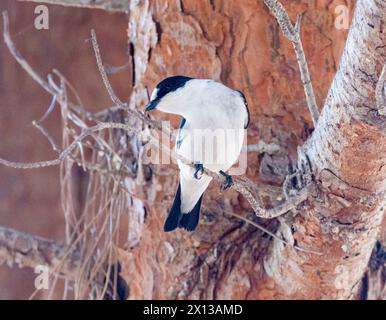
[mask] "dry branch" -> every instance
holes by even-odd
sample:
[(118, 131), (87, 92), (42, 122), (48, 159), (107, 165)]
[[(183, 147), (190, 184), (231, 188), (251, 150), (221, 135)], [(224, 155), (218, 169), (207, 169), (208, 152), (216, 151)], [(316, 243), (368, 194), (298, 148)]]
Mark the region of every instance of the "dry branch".
[(70, 156), (72, 151), (78, 146), (80, 142), (93, 133), (96, 132), (107, 129), (120, 129), (132, 132), (140, 135), (140, 131), (127, 125), (120, 123), (106, 122), (104, 123), (100, 123), (92, 127), (86, 129), (79, 135), (76, 138), (67, 148), (62, 151), (57, 159), (50, 160), (46, 161), (27, 163), (9, 161), (4, 159), (0, 158), (0, 164), (13, 168), (18, 169), (34, 169), (46, 167), (59, 165), (63, 160)]
[(274, 143), (265, 143), (264, 141), (260, 141), (256, 144), (246, 145), (247, 146), (243, 147), (242, 152), (254, 152), (262, 154), (262, 153), (266, 153), (270, 155), (276, 154), (281, 152), (281, 147), (278, 145)]
[(127, 12), (129, 9), (131, 0), (20, 0), (18, 1), (30, 2), (50, 4), (55, 5), (59, 5), (73, 7), (81, 7), (95, 9), (101, 9), (107, 11)]
[(297, 58), (301, 75), (301, 78), (303, 86), (309, 111), (310, 111), (314, 126), (315, 127), (317, 123), (319, 116), (319, 112), (315, 97), (313, 88), (307, 63), (301, 39), (300, 32), (301, 27), (302, 15), (299, 15), (297, 21), (295, 25), (293, 25), (285, 9), (281, 3), (277, 0), (264, 0), (264, 2), (271, 12), (275, 17), (283, 33), (288, 40), (292, 42)]
[(3, 35), (4, 41), (8, 48), (10, 52), (15, 59), (26, 72), (44, 89), (50, 94), (54, 95), (57, 93), (48, 85), (49, 84), (45, 81), (35, 72), (33, 70), (26, 60), (22, 56), (19, 51), (15, 47), (13, 42), (11, 39), (9, 32), (9, 24), (8, 15), (6, 11), (2, 11), (3, 23)]
[[(112, 102), (119, 108), (124, 110), (134, 117), (138, 118), (150, 127), (152, 128), (156, 128), (160, 130), (166, 131), (167, 129), (163, 127), (159, 121), (154, 121), (147, 117), (140, 111), (129, 108), (126, 103), (122, 103), (120, 99), (116, 95), (113, 90), (108, 78), (105, 68), (103, 64), (99, 47), (96, 35), (95, 30), (91, 30), (91, 37), (94, 53), (99, 71), (104, 84), (107, 91)], [(165, 132), (169, 137), (169, 135), (174, 136), (174, 134), (169, 131)]]
[[(251, 220), (238, 214), (231, 212), (226, 212), (232, 216), (236, 217), (241, 220), (253, 226), (258, 229), (267, 234), (278, 241), (286, 245), (291, 245), (289, 242), (279, 237), (278, 236), (267, 229), (258, 224)], [(302, 248), (296, 245), (292, 245), (294, 249), (304, 252), (319, 255), (323, 253), (316, 251)]]
[[(68, 255), (66, 246), (44, 238), (14, 230), (9, 228), (0, 227), (0, 265), (4, 263), (10, 266), (16, 264), (20, 267), (29, 267), (33, 268), (38, 265), (43, 265), (49, 267), (51, 271), (57, 269), (58, 273), (69, 279), (73, 279), (80, 262), (78, 253), (75, 250)], [(62, 260), (63, 256), (68, 256), (63, 261)]]

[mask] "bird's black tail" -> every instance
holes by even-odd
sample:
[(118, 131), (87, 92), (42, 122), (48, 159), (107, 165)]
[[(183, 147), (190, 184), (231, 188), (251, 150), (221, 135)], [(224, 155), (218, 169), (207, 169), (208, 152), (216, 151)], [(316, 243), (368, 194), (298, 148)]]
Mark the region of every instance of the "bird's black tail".
[(179, 184), (173, 204), (169, 214), (165, 222), (164, 227), (164, 232), (169, 232), (174, 230), (179, 227), (187, 230), (188, 231), (194, 231), (198, 224), (201, 205), (202, 199), (202, 195), (193, 209), (188, 213), (181, 213), (181, 188), (180, 184)]

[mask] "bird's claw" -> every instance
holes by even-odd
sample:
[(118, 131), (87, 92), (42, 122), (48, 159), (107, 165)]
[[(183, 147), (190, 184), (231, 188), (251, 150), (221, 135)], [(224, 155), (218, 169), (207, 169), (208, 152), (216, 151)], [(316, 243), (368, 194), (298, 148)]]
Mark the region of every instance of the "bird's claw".
[(196, 170), (194, 174), (194, 178), (198, 180), (200, 180), (202, 177), (204, 170), (204, 168), (202, 164), (199, 163), (194, 165)]
[(221, 186), (221, 191), (224, 191), (229, 188), (233, 185), (233, 180), (232, 176), (227, 174), (221, 170), (219, 172), (225, 179)]

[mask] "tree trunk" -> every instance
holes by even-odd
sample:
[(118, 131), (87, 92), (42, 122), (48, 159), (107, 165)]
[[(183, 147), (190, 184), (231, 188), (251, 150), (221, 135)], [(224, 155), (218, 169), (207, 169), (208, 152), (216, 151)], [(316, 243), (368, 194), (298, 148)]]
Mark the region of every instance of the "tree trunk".
[[(143, 223), (138, 223), (138, 211), (130, 212), (129, 233), (136, 239), (129, 250), (121, 253), (124, 276), (130, 288), (130, 298), (161, 298), (240, 299), (301, 298), (314, 299), (359, 298), (362, 278), (381, 227), (386, 170), (384, 164), (386, 145), (384, 118), (376, 111), (375, 88), (386, 57), (386, 34), (383, 29), (386, 21), (386, 2), (380, 0), (358, 1), (351, 29), (338, 72), (327, 95), (328, 86), (336, 70), (340, 54), (339, 47), (347, 33), (334, 28), (334, 4), (322, 4), (317, 1), (282, 2), (292, 16), (305, 11), (303, 31), (306, 52), (319, 103), (327, 96), (319, 122), (314, 131), (306, 106), (296, 62), (290, 43), (281, 34), (280, 29), (261, 1), (159, 1), (155, 3), (145, 0), (131, 3), (129, 37), (133, 54), (135, 85), (131, 105), (140, 109), (147, 101), (146, 88), (152, 88), (162, 78), (175, 74), (219, 80), (229, 86), (244, 91), (250, 106), (252, 119), (248, 134), (248, 144), (259, 140), (278, 143), (285, 151), (285, 155), (248, 155), (248, 176), (258, 182), (280, 185), (289, 167), (295, 163), (298, 170), (310, 166), (316, 187), (305, 203), (279, 221), (258, 221), (296, 247), (274, 240), (255, 228), (231, 217), (228, 213), (233, 211), (252, 218), (252, 211), (241, 196), (231, 190), (221, 195), (215, 182), (205, 195), (202, 221), (197, 231), (192, 234), (180, 231), (164, 235), (162, 225), (173, 197), (178, 177), (176, 170), (160, 174), (171, 167), (154, 165), (152, 179), (135, 187), (147, 200)], [(164, 116), (176, 125), (177, 118)], [(296, 246), (309, 251), (300, 251)]]
[(386, 151), (385, 118), (378, 113), (375, 97), (375, 89), (381, 72), (386, 60), (386, 36), (383, 28), (386, 17), (386, 3), (382, 1), (358, 1), (350, 32), (337, 74), (330, 90), (317, 126), (314, 132), (302, 149), (302, 153), (308, 156), (318, 185), (317, 193), (309, 199), (301, 215), (297, 216), (291, 226), (296, 241), (303, 246), (311, 247), (323, 253), (319, 256), (300, 254), (289, 248), (284, 248), (278, 244), (274, 244), (273, 249), (274, 254), (267, 259), (268, 273), (275, 281), (275, 287), (286, 296), (307, 298), (351, 298), (357, 295), (359, 286), (381, 226), (384, 209), (384, 197), (386, 173), (384, 166), (384, 155)]

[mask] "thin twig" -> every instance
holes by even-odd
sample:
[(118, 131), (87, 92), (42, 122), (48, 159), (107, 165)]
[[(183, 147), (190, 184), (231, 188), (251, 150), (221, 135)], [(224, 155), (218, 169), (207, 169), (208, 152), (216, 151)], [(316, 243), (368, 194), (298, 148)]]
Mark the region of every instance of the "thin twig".
[(307, 103), (313, 122), (315, 128), (319, 117), (319, 112), (314, 92), (306, 59), (301, 39), (300, 31), (302, 18), (302, 14), (298, 16), (295, 26), (292, 23), (283, 5), (277, 0), (264, 0), (264, 2), (276, 19), (285, 37), (292, 42), (297, 58), (298, 62)]
[(302, 248), (296, 245), (291, 244), (287, 241), (279, 237), (278, 236), (267, 229), (258, 224), (253, 221), (238, 214), (231, 212), (226, 212), (229, 214), (242, 220), (251, 225), (255, 227), (274, 238), (275, 239), (285, 244), (286, 245), (291, 246), (296, 250), (304, 252), (318, 255), (322, 255), (322, 253), (315, 251), (307, 249)]
[(114, 92), (110, 83), (103, 64), (99, 47), (96, 35), (95, 30), (91, 29), (91, 36), (93, 48), (98, 68), (102, 78), (104, 84), (112, 102), (119, 108), (124, 110), (130, 114), (141, 120), (151, 128), (156, 128), (165, 132), (165, 129), (167, 134), (173, 136), (173, 134), (162, 127), (162, 125), (160, 122), (152, 120), (144, 115), (142, 112), (129, 108), (128, 108), (127, 104), (123, 104)]
[(116, 96), (109, 81), (103, 64), (99, 47), (97, 42), (95, 30), (93, 28), (91, 31), (91, 36), (93, 48), (94, 50), (98, 68), (101, 76), (102, 76), (103, 81), (111, 99), (114, 104), (121, 106), (123, 105), (122, 101)]
[(252, 152), (261, 153), (266, 153), (270, 155), (276, 154), (280, 152), (281, 151), (281, 147), (278, 145), (274, 143), (265, 143), (264, 141), (260, 141), (256, 144), (253, 144), (247, 145), (243, 147), (242, 152), (246, 152), (248, 153)]
[[(89, 171), (96, 171), (103, 174), (108, 175), (112, 177), (114, 176), (114, 172), (104, 168), (101, 166), (85, 161), (84, 159), (80, 160), (76, 157), (71, 154), (70, 153), (69, 158), (75, 162), (78, 166), (83, 167), (84, 171), (88, 170)], [(35, 121), (33, 121), (33, 125), (37, 128), (48, 141), (50, 144), (53, 150), (59, 154), (62, 152), (61, 148), (56, 144), (53, 138), (43, 126)], [(124, 190), (127, 192), (127, 189)], [(122, 187), (123, 189), (123, 185), (122, 183)]]
[(9, 30), (9, 22), (7, 10), (2, 12), (3, 22), (3, 35), (4, 41), (12, 55), (24, 70), (45, 90), (50, 94), (55, 95), (55, 92), (50, 87), (47, 82), (42, 79), (31, 67), (16, 48), (10, 37)]
[(50, 144), (53, 150), (60, 154), (62, 150), (61, 149), (55, 142), (53, 138), (48, 132), (39, 122), (33, 121), (32, 123), (34, 127), (36, 127), (46, 138)]
[(107, 123), (100, 123), (92, 127), (85, 129), (67, 148), (62, 151), (57, 159), (47, 161), (33, 162), (32, 163), (14, 162), (10, 161), (0, 158), (0, 164), (17, 169), (34, 169), (46, 167), (59, 165), (62, 161), (68, 157), (73, 150), (77, 147), (79, 142), (80, 142), (92, 133), (107, 129), (121, 129), (135, 133), (139, 134), (138, 130), (121, 123), (105, 122)]
[[(2, 12), (3, 22), (3, 38), (6, 45), (10, 53), (19, 64), (33, 80), (34, 80), (47, 92), (53, 96), (53, 97), (59, 93), (33, 69), (27, 61), (21, 54), (15, 46), (10, 36), (9, 31), (9, 22), (7, 10)], [(76, 106), (69, 102), (69, 106), (73, 109), (78, 109)], [(61, 102), (62, 96), (58, 96), (57, 99), (60, 104)], [(54, 73), (59, 74), (57, 70), (53, 70)]]

